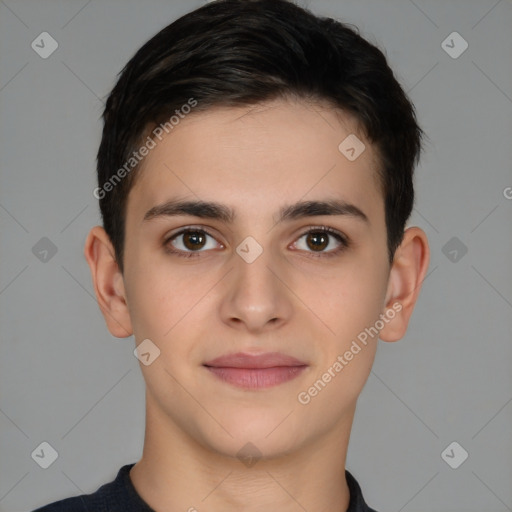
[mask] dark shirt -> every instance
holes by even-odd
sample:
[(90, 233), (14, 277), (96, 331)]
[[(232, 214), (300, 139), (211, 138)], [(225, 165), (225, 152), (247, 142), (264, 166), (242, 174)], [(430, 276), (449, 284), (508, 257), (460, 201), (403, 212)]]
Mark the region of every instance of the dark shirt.
[[(31, 512), (155, 512), (137, 493), (130, 479), (129, 472), (135, 463), (121, 467), (115, 479), (111, 482), (103, 485), (94, 493), (81, 495), (60, 500), (37, 509)], [(350, 502), (347, 512), (377, 512), (366, 505), (360, 487), (354, 477), (346, 470), (346, 478), (350, 493)]]

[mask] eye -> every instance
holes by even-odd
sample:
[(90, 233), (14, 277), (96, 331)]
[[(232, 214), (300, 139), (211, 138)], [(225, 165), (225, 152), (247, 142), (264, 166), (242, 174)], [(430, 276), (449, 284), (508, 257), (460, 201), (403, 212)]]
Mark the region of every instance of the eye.
[[(293, 245), (299, 249), (308, 252), (311, 257), (329, 257), (336, 256), (349, 246), (348, 239), (343, 235), (330, 227), (322, 226), (316, 226), (303, 233)], [(208, 247), (208, 237), (215, 241), (214, 236), (201, 228), (188, 227), (172, 235), (164, 241), (164, 247), (167, 252), (178, 256), (187, 258), (200, 256), (200, 253), (206, 250), (215, 248), (215, 242), (211, 242)], [(327, 251), (325, 249), (332, 245), (332, 238), (338, 242), (336, 246)], [(306, 236), (306, 244), (301, 244), (300, 240)], [(222, 249), (225, 246), (219, 244)]]
[[(336, 256), (348, 247), (349, 243), (345, 236), (330, 227), (322, 226), (319, 226), (311, 228), (300, 236), (298, 241), (294, 245), (300, 249), (311, 253), (311, 256), (316, 257), (327, 257)], [(332, 238), (336, 239), (337, 243), (331, 250), (325, 251), (327, 247), (332, 246)], [(299, 241), (306, 236), (306, 243), (301, 247)], [(311, 252), (307, 249), (311, 247)]]
[[(188, 228), (182, 230), (168, 238), (164, 243), (164, 245), (167, 251), (182, 257), (192, 257), (199, 256), (198, 252), (204, 252), (200, 249), (210, 249), (215, 248), (215, 244), (208, 246), (207, 241), (207, 237), (214, 239), (214, 237), (205, 230), (196, 228)], [(178, 242), (174, 243), (175, 239)]]

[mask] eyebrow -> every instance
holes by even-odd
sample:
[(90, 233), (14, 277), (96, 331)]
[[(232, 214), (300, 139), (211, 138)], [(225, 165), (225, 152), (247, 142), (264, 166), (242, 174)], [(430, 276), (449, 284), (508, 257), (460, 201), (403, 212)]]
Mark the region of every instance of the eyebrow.
[[(228, 224), (232, 224), (236, 218), (236, 214), (234, 210), (226, 205), (211, 201), (171, 199), (150, 209), (144, 214), (143, 222), (160, 217), (168, 217), (186, 215), (198, 217), (204, 219), (212, 219), (221, 221)], [(342, 200), (331, 199), (333, 200), (320, 200), (300, 201), (290, 205), (283, 206), (279, 211), (277, 223), (316, 216), (329, 215), (333, 216), (344, 215), (356, 218), (368, 223), (368, 218), (364, 212), (354, 205)]]

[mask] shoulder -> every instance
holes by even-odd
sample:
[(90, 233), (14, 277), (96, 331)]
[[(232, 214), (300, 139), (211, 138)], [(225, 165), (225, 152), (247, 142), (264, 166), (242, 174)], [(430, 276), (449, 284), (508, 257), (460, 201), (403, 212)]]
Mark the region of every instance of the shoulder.
[(345, 473), (347, 484), (349, 488), (350, 494), (350, 500), (349, 507), (347, 512), (378, 512), (367, 505), (364, 499), (361, 488), (355, 477), (346, 469)]
[(112, 481), (103, 485), (94, 492), (89, 494), (84, 494), (59, 500), (36, 509), (31, 512), (93, 512), (119, 512), (128, 510), (127, 502), (130, 497), (126, 489), (126, 482), (129, 477), (129, 471), (134, 464), (129, 464), (120, 468), (115, 479)]
[(89, 505), (86, 503), (91, 500), (88, 499), (90, 495), (82, 495), (80, 496), (72, 497), (64, 499), (48, 504), (33, 511), (34, 512), (89, 512)]

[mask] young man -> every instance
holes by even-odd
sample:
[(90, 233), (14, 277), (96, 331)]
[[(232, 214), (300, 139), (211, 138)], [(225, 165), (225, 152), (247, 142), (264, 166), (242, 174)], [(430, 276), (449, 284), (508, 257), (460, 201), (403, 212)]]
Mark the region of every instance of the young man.
[(98, 155), (98, 189), (103, 225), (92, 228), (84, 246), (97, 298), (110, 332), (117, 337), (134, 336), (146, 387), (146, 431), (142, 460), (120, 468), (116, 479), (91, 494), (68, 498), (37, 510), (41, 512), (66, 511), (310, 511), (371, 512), (354, 477), (344, 467), (357, 399), (370, 373), (379, 339), (393, 342), (403, 337), (428, 266), (429, 254), (425, 233), (417, 227), (404, 228), (413, 206), (413, 169), (420, 155), (422, 131), (415, 121), (414, 108), (395, 79), (382, 53), (346, 25), (315, 15), (285, 0), (226, 0), (208, 4), (172, 23), (147, 42), (125, 67), (105, 106), (103, 136)]

